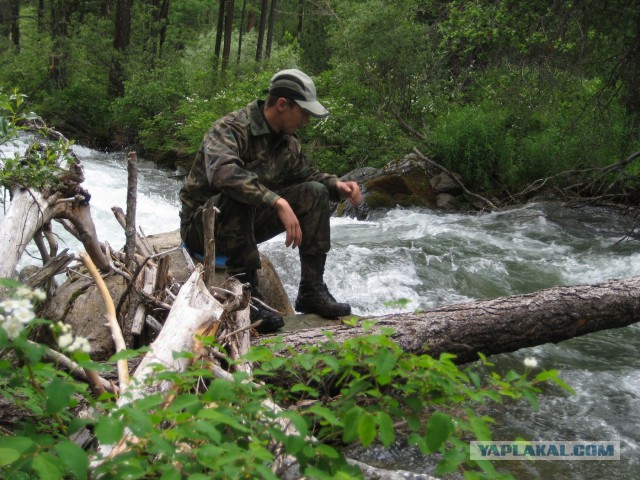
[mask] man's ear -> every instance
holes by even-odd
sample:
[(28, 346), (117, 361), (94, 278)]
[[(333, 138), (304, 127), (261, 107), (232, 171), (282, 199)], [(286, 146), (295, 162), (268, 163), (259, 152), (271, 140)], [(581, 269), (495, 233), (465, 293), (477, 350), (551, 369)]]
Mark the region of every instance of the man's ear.
[(278, 98), (275, 104), (276, 108), (278, 112), (282, 112), (289, 106), (289, 102), (286, 98), (282, 97)]

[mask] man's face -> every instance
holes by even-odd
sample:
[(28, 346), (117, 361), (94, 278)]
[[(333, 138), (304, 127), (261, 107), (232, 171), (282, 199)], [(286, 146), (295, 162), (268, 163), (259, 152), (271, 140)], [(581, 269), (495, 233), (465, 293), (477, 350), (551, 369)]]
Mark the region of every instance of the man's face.
[(292, 135), (294, 133), (300, 128), (308, 124), (309, 123), (310, 115), (307, 111), (303, 110), (296, 102), (288, 102), (285, 100), (286, 104), (280, 111), (280, 117), (281, 133)]

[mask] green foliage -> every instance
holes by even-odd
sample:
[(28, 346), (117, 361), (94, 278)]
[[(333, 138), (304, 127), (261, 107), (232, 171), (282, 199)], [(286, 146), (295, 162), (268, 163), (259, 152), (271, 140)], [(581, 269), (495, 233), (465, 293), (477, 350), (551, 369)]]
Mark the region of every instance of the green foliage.
[[(505, 0), (436, 2), (428, 0), (342, 0), (316, 3), (281, 0), (275, 20), (271, 55), (255, 61), (261, 8), (250, 1), (240, 26), (240, 7), (237, 3), (227, 68), (215, 57), (218, 2), (191, 0), (171, 4), (167, 20), (157, 21), (153, 2), (133, 2), (131, 40), (127, 50), (115, 53), (113, 46), (115, 9), (107, 13), (96, 2), (71, 2), (65, 19), (49, 17), (60, 5), (52, 4), (42, 18), (34, 2), (20, 2), (20, 49), (3, 37), (0, 47), (0, 87), (21, 89), (46, 121), (77, 141), (88, 145), (120, 148), (134, 144), (142, 155), (167, 162), (190, 161), (205, 131), (214, 120), (262, 95), (269, 78), (277, 69), (299, 67), (317, 78), (320, 98), (333, 114), (299, 132), (310, 156), (322, 169), (341, 174), (361, 166), (379, 167), (410, 152), (416, 144), (460, 173), (470, 187), (512, 191), (559, 170), (611, 164), (630, 154), (638, 144), (638, 94), (635, 76), (638, 12), (627, 1), (542, 3)], [(121, 98), (110, 98), (110, 72), (115, 58), (123, 67), (125, 90)]]
[(390, 161), (404, 156), (412, 148), (412, 143), (400, 129), (397, 123), (376, 112), (377, 106), (371, 102), (371, 90), (351, 77), (332, 70), (316, 78), (317, 87), (323, 103), (332, 114), (321, 120), (312, 119), (308, 126), (298, 132), (307, 154), (321, 169), (341, 175), (359, 167), (370, 166), (379, 168)]
[[(310, 478), (360, 478), (360, 471), (346, 462), (344, 447), (353, 443), (367, 447), (378, 442), (386, 448), (403, 438), (426, 454), (440, 454), (436, 474), (445, 474), (460, 470), (477, 473), (477, 478), (509, 478), (496, 472), (491, 463), (469, 461), (469, 439), (490, 440), (491, 418), (474, 413), (474, 408), (503, 399), (527, 398), (534, 404), (541, 382), (551, 382), (568, 389), (553, 371), (543, 371), (532, 377), (528, 366), (522, 373), (511, 371), (503, 376), (490, 371), (491, 364), (483, 358), (480, 366), (461, 369), (453, 363), (454, 356), (443, 354), (440, 359), (403, 352), (390, 337), (391, 331), (372, 333), (338, 344), (329, 335), (325, 343), (294, 352), (284, 348), (277, 339), (250, 350), (245, 359), (257, 365), (256, 382), (247, 380), (245, 373), (234, 373), (229, 380), (215, 377), (207, 361), (195, 361), (186, 372), (176, 373), (158, 367), (154, 379), (173, 383), (171, 392), (151, 394), (118, 406), (110, 394), (94, 400), (87, 387), (58, 370), (54, 365), (44, 362), (44, 347), (26, 340), (32, 327), (52, 328), (60, 346), (69, 344), (67, 327), (35, 318), (27, 299), (43, 298), (13, 282), (2, 280), (0, 286), (10, 289), (9, 300), (0, 302), (0, 348), (4, 353), (0, 361), (0, 393), (8, 404), (23, 410), (22, 418), (13, 425), (13, 435), (0, 437), (0, 474), (5, 478), (87, 478), (89, 473), (107, 479), (134, 478), (254, 478), (277, 479), (270, 467), (276, 460), (276, 453), (294, 456), (302, 474)], [(101, 445), (113, 445), (129, 434), (131, 440), (123, 453), (103, 459), (96, 452), (84, 451), (67, 437), (82, 428), (90, 428)], [(102, 368), (89, 360), (88, 353), (69, 352), (83, 368)], [(96, 412), (92, 419), (79, 420), (74, 413), (81, 404)], [(363, 326), (369, 331), (376, 323), (367, 321)], [(206, 345), (216, 345), (213, 338), (203, 340)], [(287, 408), (271, 408), (272, 401)], [(286, 434), (282, 425), (290, 425)], [(128, 358), (137, 352), (126, 352)]]
[[(32, 143), (28, 151), (23, 155), (16, 152), (13, 157), (0, 157), (0, 186), (9, 190), (18, 185), (41, 189), (55, 182), (55, 176), (67, 162), (73, 161), (69, 153), (69, 144), (64, 141), (51, 142), (45, 141)], [(10, 142), (22, 131), (26, 130), (25, 122), (40, 119), (33, 113), (25, 113), (26, 96), (15, 90), (9, 95), (0, 89), (0, 145)], [(46, 138), (46, 132), (42, 128), (43, 137)]]
[(476, 82), (477, 95), (485, 100), (475, 104), (461, 103), (452, 105), (436, 119), (434, 128), (429, 134), (430, 148), (434, 159), (453, 171), (459, 172), (471, 188), (498, 191), (518, 189), (535, 179), (547, 177), (567, 170), (608, 165), (612, 160), (619, 161), (632, 146), (627, 142), (632, 130), (625, 124), (625, 114), (619, 106), (603, 110), (592, 109), (584, 110), (583, 106), (601, 88), (597, 81), (576, 82), (574, 76), (553, 69), (521, 71), (506, 65), (486, 73), (484, 80)]

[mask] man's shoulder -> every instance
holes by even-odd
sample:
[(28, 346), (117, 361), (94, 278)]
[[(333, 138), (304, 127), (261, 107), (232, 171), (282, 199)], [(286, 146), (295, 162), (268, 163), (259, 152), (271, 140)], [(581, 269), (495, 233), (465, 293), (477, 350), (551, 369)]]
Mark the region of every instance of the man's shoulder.
[(251, 121), (251, 104), (244, 107), (229, 113), (218, 119), (213, 125), (213, 127), (220, 126), (230, 125), (237, 126), (248, 126)]
[(256, 100), (246, 106), (225, 115), (214, 122), (211, 127), (209, 133), (212, 134), (216, 131), (225, 130), (231, 130), (237, 132), (245, 132), (250, 135), (260, 135), (269, 130), (260, 110), (260, 101)]

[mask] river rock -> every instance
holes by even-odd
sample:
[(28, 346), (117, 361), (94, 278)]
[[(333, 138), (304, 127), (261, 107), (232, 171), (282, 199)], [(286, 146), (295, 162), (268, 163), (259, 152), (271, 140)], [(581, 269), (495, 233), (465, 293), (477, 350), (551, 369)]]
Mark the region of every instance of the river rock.
[[(56, 293), (47, 304), (41, 316), (70, 325), (74, 334), (88, 339), (91, 345), (91, 358), (96, 361), (106, 361), (115, 353), (115, 346), (104, 316), (105, 306), (101, 295), (89, 276), (71, 275), (69, 279), (57, 288)], [(170, 259), (169, 264), (170, 275), (174, 281), (182, 284), (191, 274), (191, 267), (182, 249), (174, 249), (181, 244), (178, 230), (147, 237), (148, 241), (156, 253), (173, 249), (168, 255)], [(287, 317), (295, 314), (282, 283), (271, 262), (262, 255), (262, 268), (258, 272), (260, 287), (264, 297), (264, 302)], [(125, 279), (119, 275), (111, 274), (103, 278), (116, 307), (127, 287)], [(223, 270), (218, 270), (213, 284), (220, 285), (228, 277)], [(49, 344), (52, 340), (48, 331), (42, 330), (37, 339)]]
[(364, 219), (370, 210), (394, 208), (398, 206), (409, 207), (418, 206), (437, 209), (435, 192), (429, 183), (434, 173), (431, 166), (414, 154), (410, 154), (401, 159), (392, 161), (380, 169), (368, 167), (355, 170), (344, 176), (340, 179), (345, 181), (352, 180), (358, 182), (361, 188), (363, 196), (363, 204), (356, 208), (346, 201), (339, 202), (336, 207), (336, 214), (340, 216), (348, 216)]

